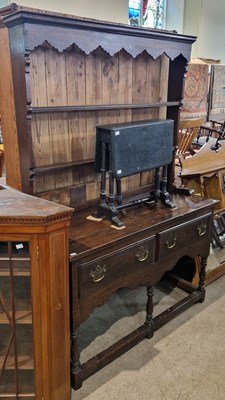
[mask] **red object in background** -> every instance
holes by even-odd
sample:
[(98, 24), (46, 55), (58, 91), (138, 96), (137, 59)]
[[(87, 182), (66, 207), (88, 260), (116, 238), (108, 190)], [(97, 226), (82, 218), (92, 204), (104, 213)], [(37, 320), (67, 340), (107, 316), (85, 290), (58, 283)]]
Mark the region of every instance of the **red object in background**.
[(145, 14), (147, 8), (148, 0), (143, 0), (142, 13), (142, 15), (146, 15)]

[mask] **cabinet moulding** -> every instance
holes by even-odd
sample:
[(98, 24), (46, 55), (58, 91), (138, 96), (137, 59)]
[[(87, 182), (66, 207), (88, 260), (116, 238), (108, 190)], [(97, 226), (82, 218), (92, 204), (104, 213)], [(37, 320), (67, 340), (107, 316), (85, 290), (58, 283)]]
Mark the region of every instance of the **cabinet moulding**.
[(149, 29), (141, 27), (132, 27), (128, 25), (118, 24), (113, 24), (101, 21), (94, 20), (75, 17), (66, 18), (61, 15), (53, 14), (45, 14), (29, 11), (17, 11), (3, 18), (4, 24), (9, 27), (24, 25), (25, 41), (25, 50), (32, 51), (37, 47), (44, 44), (48, 37), (48, 43), (60, 52), (62, 52), (75, 44), (87, 55), (96, 50), (99, 46), (112, 56), (122, 50), (124, 50), (134, 58), (145, 51), (155, 59), (164, 53), (172, 60), (181, 54), (188, 61), (190, 57), (190, 46), (197, 38), (183, 35), (179, 35), (172, 31)]

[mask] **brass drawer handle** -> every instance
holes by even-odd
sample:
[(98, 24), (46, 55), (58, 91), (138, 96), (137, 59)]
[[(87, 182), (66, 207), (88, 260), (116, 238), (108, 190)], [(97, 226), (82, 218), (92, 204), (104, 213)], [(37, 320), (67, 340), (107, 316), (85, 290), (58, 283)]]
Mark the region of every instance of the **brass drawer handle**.
[(136, 254), (135, 255), (135, 256), (139, 262), (143, 262), (148, 258), (149, 254), (149, 249), (144, 247), (145, 246), (140, 246)]
[(166, 240), (165, 245), (167, 249), (171, 249), (175, 247), (177, 240), (176, 236), (172, 236), (170, 237)]
[(200, 236), (204, 236), (206, 234), (207, 230), (207, 226), (206, 224), (202, 224), (197, 227), (199, 237)]
[(95, 270), (96, 271), (91, 270), (90, 275), (90, 276), (95, 283), (101, 281), (105, 276), (106, 270), (106, 266), (104, 265), (102, 266), (98, 265)]

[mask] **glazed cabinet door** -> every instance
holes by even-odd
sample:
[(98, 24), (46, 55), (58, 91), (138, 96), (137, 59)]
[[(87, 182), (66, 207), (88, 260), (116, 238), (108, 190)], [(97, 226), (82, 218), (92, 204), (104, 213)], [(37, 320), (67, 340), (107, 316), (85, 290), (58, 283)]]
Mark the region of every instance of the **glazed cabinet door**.
[(29, 239), (19, 238), (0, 241), (0, 398), (21, 399), (36, 399), (35, 389), (34, 356), (33, 323), (31, 277), (31, 244)]
[(0, 185), (0, 334), (0, 399), (23, 400), (33, 399), (38, 400), (70, 400), (70, 361), (69, 310), (69, 259), (68, 230), (73, 209), (69, 208), (36, 198)]

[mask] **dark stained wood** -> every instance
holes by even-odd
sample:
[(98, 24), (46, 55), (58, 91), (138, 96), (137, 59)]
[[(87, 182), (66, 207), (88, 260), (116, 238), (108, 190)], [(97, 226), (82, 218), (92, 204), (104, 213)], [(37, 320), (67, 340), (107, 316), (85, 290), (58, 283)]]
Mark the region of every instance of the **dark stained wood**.
[[(152, 333), (151, 328), (145, 324), (144, 324), (120, 340), (106, 350), (100, 353), (89, 360), (82, 365), (82, 372), (83, 380), (85, 380), (95, 373), (103, 368), (107, 365), (139, 343), (146, 338)], [(202, 299), (203, 295), (200, 291), (196, 291), (179, 302), (153, 319), (154, 327), (154, 331), (156, 331), (162, 327), (167, 323), (189, 308), (192, 305), (196, 303)], [(72, 374), (71, 381), (72, 387), (76, 387), (75, 375)]]
[[(151, 337), (155, 331), (197, 302), (204, 300), (204, 282), (206, 262), (209, 251), (211, 236), (212, 213), (216, 201), (198, 197), (184, 197), (174, 196), (172, 200), (178, 207), (174, 210), (168, 209), (159, 204), (151, 209), (144, 206), (127, 210), (125, 215), (121, 217), (126, 227), (120, 230), (112, 228), (111, 224), (108, 220), (96, 221), (87, 219), (89, 213), (74, 214), (70, 231), (71, 294), (72, 328), (74, 363), (72, 359), (72, 365), (79, 365), (79, 371), (75, 371), (72, 366), (72, 385), (76, 390), (82, 385), (82, 381), (128, 350), (146, 337)], [(117, 290), (123, 287), (135, 288), (141, 285), (148, 287), (148, 296), (145, 324), (90, 360), (83, 364), (79, 364), (79, 350), (76, 343), (80, 324), (84, 321), (95, 308), (103, 304)], [(188, 285), (183, 282), (179, 286), (188, 293), (184, 299), (168, 309), (157, 317), (152, 318), (153, 307), (151, 286), (159, 282), (166, 272), (170, 271), (179, 260), (186, 255), (193, 258), (200, 256), (202, 260), (201, 266), (200, 281), (198, 286)]]
[(88, 160), (86, 159), (71, 163), (67, 163), (61, 164), (63, 163), (40, 167), (34, 168), (32, 169), (30, 175), (32, 179), (33, 174), (34, 175), (38, 175), (47, 174), (51, 172), (56, 172), (60, 170), (69, 169), (73, 168), (74, 167), (82, 166), (83, 165), (94, 164), (94, 159), (90, 159)]
[[(174, 101), (179, 99), (183, 99), (184, 84), (185, 74), (185, 69), (187, 65), (183, 57), (180, 56), (175, 59), (170, 61), (169, 75), (168, 86), (168, 101)], [(178, 135), (180, 116), (180, 107), (175, 106), (167, 108), (167, 118), (174, 120), (174, 146), (176, 147), (178, 144)], [(172, 189), (172, 183), (174, 179), (175, 159), (169, 167), (168, 170), (170, 178), (169, 181), (169, 191), (173, 190)], [(173, 83), (176, 82), (176, 84)]]
[(156, 317), (154, 319), (155, 329), (157, 330), (159, 329), (174, 318), (189, 308), (194, 304), (200, 301), (201, 302), (205, 295), (204, 291), (196, 290), (191, 293), (184, 299), (177, 303), (168, 310), (165, 311)]
[[(15, 52), (10, 51), (13, 88), (13, 94), (15, 109), (15, 113), (17, 132), (18, 150), (19, 164), (18, 166), (21, 177), (20, 188), (13, 186), (16, 188), (28, 193), (30, 192), (30, 185), (29, 178), (26, 172), (34, 162), (32, 161), (33, 155), (31, 145), (31, 133), (30, 116), (27, 108), (30, 104), (30, 89), (29, 82), (27, 82), (28, 75), (27, 74), (27, 62), (30, 62), (27, 58), (27, 53), (24, 46), (24, 42), (23, 27), (20, 25), (15, 25), (9, 33), (9, 40), (11, 43), (11, 34), (13, 38), (13, 45), (16, 50)], [(5, 145), (7, 148), (9, 139), (6, 131)], [(4, 122), (5, 117), (3, 112), (2, 119)], [(8, 165), (9, 173), (11, 168)], [(6, 167), (7, 169), (7, 162)]]
[[(123, 338), (115, 344), (111, 346), (107, 350), (102, 352), (88, 361), (82, 365), (83, 377), (84, 381), (86, 379), (120, 356), (142, 341), (149, 333), (150, 329), (147, 325), (143, 325)], [(72, 374), (72, 387), (74, 387), (76, 383), (74, 380), (74, 376)]]
[(173, 102), (168, 102), (164, 101), (166, 102), (152, 102), (140, 104), (114, 104), (98, 105), (92, 106), (94, 105), (74, 106), (64, 106), (50, 107), (52, 106), (46, 107), (32, 107), (31, 110), (33, 114), (39, 113), (62, 112), (84, 111), (88, 111), (111, 110), (117, 110), (115, 109), (123, 110), (123, 109), (127, 110), (138, 109), (153, 108), (173, 106), (179, 106), (181, 102), (177, 101)]
[[(127, 243), (132, 243), (131, 239), (136, 232), (139, 232), (138, 238), (142, 239), (146, 237), (146, 232), (150, 232), (155, 226), (159, 230), (161, 225), (164, 224), (165, 228), (168, 229), (173, 225), (175, 221), (182, 224), (184, 221), (184, 215), (189, 216), (191, 221), (201, 215), (200, 211), (205, 212), (209, 205), (218, 203), (205, 198), (205, 199), (197, 196), (191, 197), (185, 197), (173, 196), (173, 202), (180, 205), (175, 209), (171, 210), (164, 207), (160, 204), (157, 207), (149, 208), (142, 206), (138, 214), (135, 207), (127, 211), (126, 215), (122, 216), (122, 220), (124, 221), (126, 228), (121, 230), (112, 229), (109, 221), (103, 219), (100, 223), (101, 229), (99, 229), (99, 223), (91, 221), (87, 219), (91, 212), (90, 210), (83, 213), (76, 214), (73, 216), (70, 231), (70, 239), (86, 246), (89, 250), (86, 252), (92, 254), (96, 247), (101, 246), (103, 252), (106, 242), (109, 246), (109, 242), (119, 241), (123, 238), (127, 238)], [(136, 237), (134, 241), (136, 243)]]
[(14, 3), (13, 3), (9, 5), (1, 8), (0, 11), (0, 16), (2, 16), (2, 17), (6, 15), (11, 14), (13, 12), (17, 11), (17, 5)]

